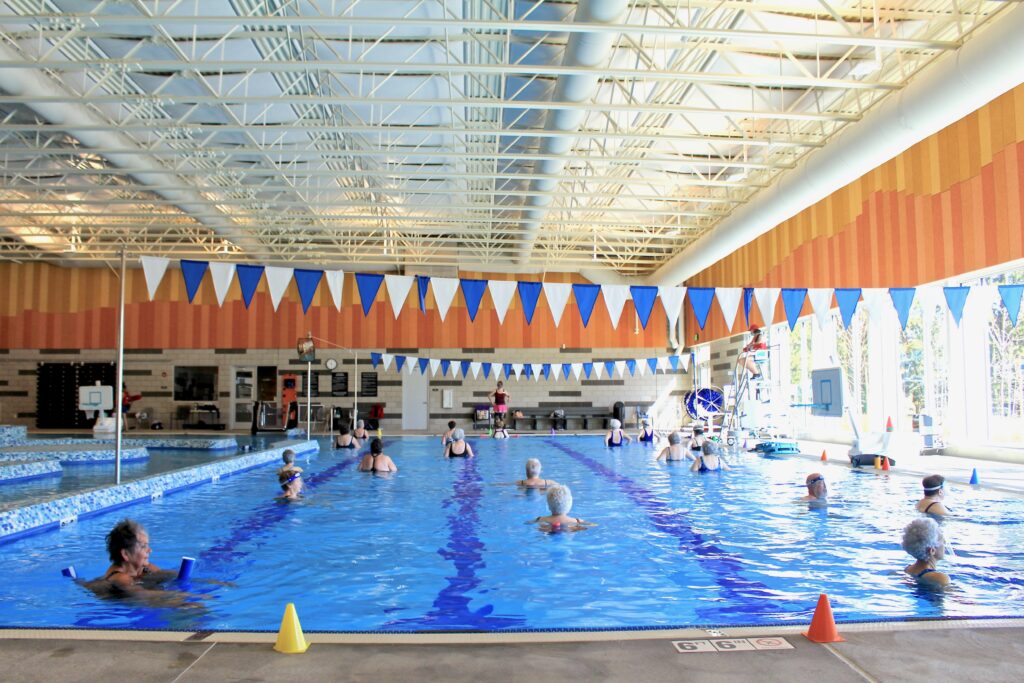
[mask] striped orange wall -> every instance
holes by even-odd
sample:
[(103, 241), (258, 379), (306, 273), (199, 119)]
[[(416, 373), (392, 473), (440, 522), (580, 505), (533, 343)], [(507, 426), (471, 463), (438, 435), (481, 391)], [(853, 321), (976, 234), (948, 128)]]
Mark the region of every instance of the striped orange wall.
[[(382, 284), (369, 316), (364, 317), (353, 275), (345, 275), (343, 308), (337, 311), (324, 281), (305, 316), (293, 281), (275, 313), (264, 278), (248, 310), (244, 307), (238, 282), (234, 281), (222, 307), (218, 305), (210, 276), (206, 275), (193, 303), (189, 303), (179, 268), (170, 266), (151, 303), (142, 269), (130, 269), (126, 289), (125, 345), (129, 348), (198, 349), (213, 348), (289, 348), (308, 332), (342, 346), (356, 348), (548, 348), (564, 346), (572, 348), (650, 348), (667, 346), (667, 325), (662, 307), (656, 304), (646, 330), (634, 331), (634, 308), (627, 303), (617, 330), (612, 328), (603, 300), (598, 300), (588, 327), (583, 328), (572, 296), (556, 329), (544, 296), (539, 299), (532, 326), (526, 324), (518, 297), (514, 297), (503, 324), (499, 323), (489, 296), (485, 295), (474, 323), (470, 321), (459, 292), (442, 324), (430, 294), (427, 314), (420, 314), (414, 286), (397, 321)], [(116, 314), (118, 302), (118, 280), (110, 270), (94, 268), (65, 268), (44, 264), (0, 264), (0, 348), (112, 348), (116, 346)], [(507, 279), (512, 276), (463, 273), (463, 277)], [(560, 281), (583, 281), (567, 275)]]
[[(818, 202), (687, 281), (689, 286), (757, 287), (866, 287), (917, 286), (1024, 257), (1024, 86), (1019, 86)], [(720, 310), (714, 305), (700, 341), (722, 338), (729, 334)], [(691, 341), (698, 327), (687, 305), (687, 327)], [(785, 319), (781, 299), (775, 311), (774, 323)], [(741, 305), (734, 331), (739, 331), (743, 318)], [(764, 323), (753, 306), (752, 322)], [(803, 314), (812, 312), (808, 302)]]

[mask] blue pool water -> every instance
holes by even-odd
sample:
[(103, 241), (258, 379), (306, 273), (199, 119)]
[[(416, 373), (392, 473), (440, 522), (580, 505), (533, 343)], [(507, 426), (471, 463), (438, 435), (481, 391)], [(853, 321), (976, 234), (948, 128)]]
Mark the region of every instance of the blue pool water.
[[(473, 441), (477, 459), (444, 461), (437, 439), (386, 439), (386, 450), (401, 469), (397, 475), (381, 476), (355, 472), (356, 454), (326, 449), (305, 463), (308, 492), (302, 503), (279, 503), (273, 465), (158, 500), (90, 518), (59, 530), (0, 545), (2, 626), (277, 630), (286, 602), (294, 602), (305, 630), (372, 631), (567, 629), (807, 623), (820, 593), (829, 594), (838, 621), (983, 616), (1024, 616), (1024, 500), (984, 490), (953, 488), (948, 504), (963, 516), (943, 523), (956, 554), (944, 564), (956, 586), (942, 593), (921, 589), (900, 573), (909, 560), (897, 544), (902, 527), (913, 518), (920, 483), (913, 478), (824, 466), (834, 502), (824, 511), (797, 502), (805, 475), (820, 463), (736, 455), (734, 471), (696, 476), (680, 464), (655, 464), (650, 446), (605, 449), (596, 436)], [(63, 566), (76, 565), (80, 576), (99, 576), (106, 567), (103, 536), (125, 515), (141, 521), (149, 529), (154, 563), (171, 569), (183, 554), (199, 558), (194, 577), (222, 580), (231, 585), (192, 583), (190, 590), (204, 595), (201, 608), (169, 610), (98, 598), (58, 573)], [(521, 476), (528, 456), (542, 459), (545, 477), (570, 485), (576, 501), (572, 514), (599, 524), (583, 532), (547, 534), (524, 522), (547, 512), (543, 493), (508, 485)]]

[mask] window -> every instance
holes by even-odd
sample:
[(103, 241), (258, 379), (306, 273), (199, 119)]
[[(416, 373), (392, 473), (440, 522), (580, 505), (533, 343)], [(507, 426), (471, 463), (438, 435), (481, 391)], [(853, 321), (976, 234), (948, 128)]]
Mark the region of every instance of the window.
[(214, 366), (183, 366), (174, 368), (174, 401), (215, 401), (217, 397), (218, 368)]

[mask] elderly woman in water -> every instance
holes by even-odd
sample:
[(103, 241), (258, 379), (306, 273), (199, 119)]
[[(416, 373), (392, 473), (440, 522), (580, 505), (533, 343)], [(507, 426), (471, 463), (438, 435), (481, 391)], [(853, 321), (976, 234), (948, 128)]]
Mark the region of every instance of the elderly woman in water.
[(459, 428), (455, 428), (451, 434), (452, 441), (446, 445), (444, 453), (444, 458), (463, 457), (471, 458), (475, 456), (471, 446), (465, 440), (465, 433), (463, 429)]
[(677, 430), (668, 434), (668, 441), (669, 445), (662, 449), (656, 458), (656, 461), (664, 460), (669, 461), (685, 461), (693, 458), (688, 449), (682, 445), (682, 436)]
[(540, 474), (542, 466), (540, 461), (535, 458), (531, 458), (526, 461), (525, 469), (527, 478), (516, 482), (517, 485), (529, 488), (545, 488), (557, 485), (557, 482), (540, 478)]
[(937, 522), (930, 518), (920, 518), (914, 520), (906, 526), (903, 532), (902, 545), (903, 549), (915, 559), (914, 563), (906, 567), (904, 571), (922, 584), (944, 587), (950, 583), (949, 576), (935, 569), (936, 563), (944, 557), (945, 543), (942, 531)]
[(568, 486), (562, 485), (555, 485), (549, 489), (546, 498), (551, 515), (538, 517), (530, 522), (540, 524), (542, 529), (553, 531), (576, 531), (595, 525), (582, 519), (568, 516), (573, 504), (572, 494)]

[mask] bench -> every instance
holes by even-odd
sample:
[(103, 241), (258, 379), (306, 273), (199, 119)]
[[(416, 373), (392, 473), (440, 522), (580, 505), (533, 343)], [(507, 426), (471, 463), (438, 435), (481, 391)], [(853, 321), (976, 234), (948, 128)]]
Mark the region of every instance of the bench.
[(566, 409), (563, 428), (567, 429), (569, 420), (580, 420), (582, 429), (586, 430), (591, 428), (590, 423), (596, 419), (601, 429), (607, 428), (608, 420), (612, 419), (616, 416), (609, 409), (601, 407), (591, 407), (589, 408), (576, 408)]
[[(510, 413), (513, 417), (508, 417), (506, 426), (510, 426), (519, 431), (521, 423), (529, 424), (531, 429), (536, 430), (540, 427), (539, 421), (555, 421), (551, 418), (552, 408), (541, 408), (518, 408)], [(511, 425), (507, 424), (510, 419)], [(521, 413), (521, 415), (516, 415), (516, 413)]]

